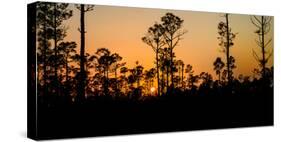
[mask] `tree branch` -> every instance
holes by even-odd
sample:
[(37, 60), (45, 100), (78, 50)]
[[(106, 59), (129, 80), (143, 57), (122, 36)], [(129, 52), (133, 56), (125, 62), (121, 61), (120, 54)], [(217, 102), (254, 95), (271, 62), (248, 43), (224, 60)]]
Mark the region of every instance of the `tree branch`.
[(253, 17), (255, 16), (251, 16), (250, 19), (253, 24), (258, 28), (260, 29), (261, 28), (260, 25), (259, 25), (256, 23), (255, 22), (252, 17)]
[(257, 60), (259, 63), (260, 61), (260, 60), (256, 52), (252, 49), (253, 55), (256, 61)]
[(269, 39), (264, 46), (265, 47), (266, 47), (271, 43), (272, 39)]

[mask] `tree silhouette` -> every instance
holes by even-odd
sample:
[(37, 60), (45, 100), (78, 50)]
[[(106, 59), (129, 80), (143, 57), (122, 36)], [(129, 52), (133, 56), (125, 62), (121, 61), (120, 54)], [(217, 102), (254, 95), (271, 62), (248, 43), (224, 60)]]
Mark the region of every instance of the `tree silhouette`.
[(227, 77), (228, 73), (226, 69), (224, 69), (221, 76), (221, 80), (224, 82), (228, 81), (227, 80)]
[[(53, 93), (57, 94), (61, 94), (61, 90), (60, 86), (63, 84), (61, 82), (62, 78), (62, 74), (57, 74), (60, 72), (62, 73), (62, 69), (59, 70), (59, 66), (63, 64), (63, 59), (61, 55), (59, 55), (58, 44), (63, 41), (63, 40), (66, 35), (66, 28), (62, 25), (63, 21), (69, 19), (72, 15), (72, 10), (68, 9), (68, 4), (60, 3), (62, 4), (39, 2), (37, 5), (37, 16), (36, 21), (37, 19), (38, 41), (38, 50), (37, 54), (39, 58), (37, 59), (41, 65), (39, 68), (43, 68), (42, 74), (43, 82), (44, 93), (47, 93), (49, 91), (54, 91)], [(48, 83), (50, 86), (46, 87)], [(50, 47), (53, 46), (53, 48)]]
[[(37, 75), (37, 85), (31, 82), (27, 83), (38, 91), (35, 98), (39, 112), (37, 112), (39, 136), (46, 137), (53, 135), (58, 137), (71, 136), (86, 136), (90, 134), (107, 134), (116, 133), (117, 128), (121, 128), (125, 124), (134, 124), (127, 129), (150, 130), (152, 125), (160, 126), (169, 120), (174, 123), (166, 125), (168, 129), (173, 127), (175, 122), (178, 126), (182, 124), (190, 129), (201, 128), (213, 128), (214, 124), (221, 127), (234, 120), (244, 123), (251, 119), (252, 124), (271, 124), (272, 115), (273, 85), (273, 66), (269, 67), (268, 59), (271, 55), (269, 50), (271, 39), (267, 40), (271, 21), (264, 16), (260, 17), (252, 17), (252, 22), (259, 28), (256, 32), (259, 38), (257, 41), (262, 53), (253, 51), (255, 57), (262, 66), (251, 74), (240, 74), (237, 78), (233, 72), (236, 67), (236, 59), (240, 59), (240, 55), (233, 57), (231, 50), (236, 34), (232, 33), (229, 23), (229, 14), (224, 15), (225, 21), (218, 23), (219, 44), (226, 58), (218, 57), (206, 67), (212, 67), (218, 77), (214, 80), (211, 74), (203, 70), (198, 73), (194, 71), (194, 67), (200, 67), (200, 65), (192, 65), (179, 58), (175, 47), (179, 45), (186, 31), (182, 30), (183, 20), (172, 13), (168, 13), (162, 17), (160, 22), (155, 24), (148, 28), (142, 40), (148, 47), (153, 49), (153, 58), (149, 64), (153, 66), (145, 69), (149, 62), (137, 61), (131, 66), (127, 66), (123, 59), (130, 59), (132, 56), (122, 56), (107, 48), (98, 48), (95, 52), (90, 48), (85, 47), (85, 12), (93, 10), (93, 6), (81, 5), (76, 5), (79, 11), (80, 19), (79, 37), (81, 36), (81, 45), (77, 49), (77, 44), (73, 41), (77, 35), (68, 35), (64, 22), (71, 17), (72, 13), (65, 4), (43, 3), (39, 2), (36, 6), (36, 21), (31, 21), (38, 25), (27, 26), (35, 29), (27, 33), (37, 33), (30, 38), (35, 38), (35, 43), (28, 42), (28, 52), (37, 53), (36, 63), (29, 60), (35, 59), (35, 54), (28, 58), (31, 69), (28, 80), (35, 80)], [(185, 112), (190, 114), (186, 117), (181, 114)], [(198, 58), (195, 63), (204, 62)], [(126, 54), (139, 54), (132, 51)], [(73, 40), (66, 41), (66, 36)], [(134, 63), (131, 59), (126, 62)], [(108, 39), (108, 43), (115, 39)], [(108, 124), (105, 129), (104, 122)], [(208, 113), (212, 111), (212, 117)], [(33, 70), (37, 69), (37, 74)], [(128, 48), (119, 50), (124, 51)]]
[(98, 71), (99, 71), (103, 72), (103, 76), (104, 80), (103, 83), (103, 87), (105, 95), (108, 95), (108, 80), (109, 68), (110, 66), (114, 61), (109, 50), (105, 48), (101, 48), (97, 49), (97, 50), (96, 54), (100, 56), (98, 57), (97, 61), (98, 65), (96, 66)]
[(50, 90), (50, 86), (48, 85), (50, 80), (51, 69), (50, 68), (52, 65), (49, 60), (51, 55), (53, 54), (53, 52), (51, 48), (51, 43), (53, 31), (51, 28), (52, 20), (53, 18), (52, 5), (51, 3), (43, 2), (39, 2), (36, 6), (36, 27), (37, 37), (38, 47), (36, 51), (37, 51), (37, 58), (38, 70), (37, 77), (39, 85), (43, 84), (42, 85), (43, 91), (42, 90), (41, 94), (46, 96), (47, 95), (49, 90)]
[(71, 57), (72, 57), (76, 54), (76, 50), (75, 50), (77, 46), (78, 45), (74, 42), (61, 42), (58, 46), (58, 51), (60, 52), (59, 54), (63, 56), (64, 60), (65, 72), (65, 77), (66, 75), (65, 79), (67, 84), (69, 83), (69, 77), (70, 69), (69, 64), (71, 61), (70, 62)]
[(130, 71), (129, 70), (127, 67), (124, 66), (120, 68), (120, 73), (122, 74), (121, 77), (121, 86), (124, 86), (125, 90), (125, 93), (127, 93), (128, 85), (127, 86), (128, 82), (128, 81), (126, 73)]
[(163, 94), (165, 86), (166, 88), (166, 92), (167, 92), (169, 85), (169, 72), (171, 64), (170, 59), (171, 61), (170, 53), (170, 49), (166, 47), (164, 48), (160, 48), (159, 53), (159, 57), (160, 61), (159, 63), (160, 69), (162, 73), (161, 88), (161, 94)]
[(113, 54), (113, 55), (115, 59), (115, 61), (111, 66), (111, 72), (114, 72), (114, 79), (113, 79), (115, 83), (111, 84), (115, 87), (113, 87), (116, 92), (119, 90), (118, 75), (118, 69), (124, 66), (125, 66), (126, 63), (124, 62), (120, 63), (120, 62), (122, 59), (122, 57), (118, 54), (117, 53)]
[[(91, 78), (89, 75), (94, 71), (92, 70), (95, 66), (96, 68), (96, 57), (95, 55), (91, 55), (88, 53), (87, 52), (84, 56), (85, 60), (85, 69), (84, 67), (85, 71), (85, 89), (89, 91), (90, 90), (88, 84), (89, 86), (94, 79), (93, 76), (95, 76), (94, 74)], [(76, 85), (76, 101), (80, 101), (78, 100), (77, 99), (79, 99), (77, 95), (78, 95), (78, 93), (77, 91), (80, 86), (79, 85), (80, 78), (81, 76), (80, 71), (79, 73), (80, 67), (79, 69), (81, 61), (80, 58), (81, 60), (81, 58), (79, 54), (75, 54), (75, 55), (71, 57), (74, 62), (75, 62), (77, 66), (75, 67), (73, 68), (75, 68), (75, 72), (74, 73), (76, 76), (76, 81), (77, 79)], [(87, 93), (86, 92), (84, 97), (86, 97)], [(79, 67), (77, 67), (78, 65)]]
[(64, 87), (62, 91), (63, 93), (64, 91), (64, 97), (65, 95), (67, 100), (68, 99), (70, 98), (70, 94), (72, 89), (71, 84), (71, 79), (70, 74), (72, 69), (71, 68), (69, 64), (73, 62), (74, 61), (73, 58), (76, 54), (76, 50), (77, 44), (74, 42), (61, 42), (58, 46), (58, 55), (61, 67), (60, 69), (62, 73), (60, 73), (60, 81), (61, 83), (63, 79), (64, 81)]
[(235, 58), (232, 56), (230, 56), (229, 59), (229, 65), (230, 71), (230, 75), (231, 81), (234, 77), (233, 76), (233, 69), (237, 68), (236, 67), (235, 62)]
[(109, 95), (108, 89), (109, 79), (109, 72), (112, 65), (117, 62), (122, 60), (122, 58), (116, 53), (111, 54), (111, 53), (108, 49), (104, 48), (99, 48), (96, 53), (97, 55), (96, 59), (97, 61), (96, 70), (102, 73), (104, 78), (103, 85), (103, 87), (105, 95)]
[(189, 74), (193, 74), (194, 73), (192, 65), (188, 64), (186, 66), (185, 73)]
[(126, 67), (124, 66), (120, 68), (120, 73), (123, 74), (126, 78), (126, 73), (130, 70)]
[(184, 78), (184, 75), (183, 77), (184, 71), (184, 62), (181, 60), (177, 60), (176, 63), (177, 67), (178, 65), (178, 70), (181, 83), (181, 87), (185, 86), (184, 85), (184, 80), (183, 82)]
[[(154, 68), (150, 68), (152, 69), (146, 70), (144, 72), (144, 78), (146, 85), (146, 90), (147, 94), (152, 93), (153, 93), (153, 89), (151, 92), (151, 89), (155, 88), (153, 87), (155, 75), (156, 73), (156, 69)], [(157, 91), (158, 95), (159, 95), (159, 94)]]
[[(131, 85), (131, 89), (133, 98), (136, 99), (140, 97), (142, 93), (143, 86), (140, 85), (140, 81), (141, 81), (143, 77), (143, 73), (144, 67), (142, 65), (141, 66), (137, 60), (136, 62), (136, 66), (132, 69), (130, 69), (130, 72), (132, 74), (128, 77), (128, 81)], [(137, 83), (137, 87), (135, 89), (133, 86), (134, 83)]]
[(36, 24), (37, 36), (38, 46), (37, 55), (38, 61), (37, 61), (39, 65), (38, 66), (38, 75), (37, 77), (39, 80), (40, 76), (40, 68), (42, 64), (43, 68), (42, 70), (43, 86), (44, 90), (43, 93), (46, 94), (47, 94), (47, 78), (48, 74), (47, 70), (49, 54), (47, 53), (50, 53), (50, 44), (51, 36), (50, 36), (52, 31), (49, 30), (51, 19), (50, 15), (51, 11), (51, 4), (49, 3), (44, 2), (39, 2), (36, 6)]
[(149, 28), (145, 37), (142, 37), (142, 41), (151, 47), (155, 53), (156, 66), (157, 76), (157, 82), (158, 88), (157, 86), (158, 91), (157, 93), (161, 95), (160, 88), (160, 83), (159, 66), (159, 52), (160, 48), (164, 46), (165, 44), (163, 35), (165, 31), (161, 24), (157, 24), (157, 23), (150, 27)]
[(166, 65), (165, 65), (168, 60), (166, 59), (166, 55), (164, 49), (167, 49), (165, 48), (163, 49), (160, 49), (159, 52), (159, 60), (160, 58), (159, 66), (161, 73), (160, 88), (160, 93), (161, 95), (164, 93), (165, 83), (166, 85), (165, 75), (166, 73), (165, 72), (167, 69)]
[(221, 58), (219, 57), (218, 56), (213, 64), (214, 66), (214, 71), (215, 69), (216, 73), (218, 76), (219, 84), (221, 80), (221, 71), (224, 67), (225, 65)]
[(258, 61), (262, 69), (261, 70), (263, 79), (266, 75), (266, 65), (270, 57), (272, 56), (273, 50), (269, 51), (268, 50), (269, 46), (270, 48), (270, 43), (272, 42), (272, 38), (270, 37), (266, 40), (265, 36), (270, 32), (271, 26), (271, 22), (272, 18), (268, 16), (262, 16), (259, 18), (256, 16), (251, 16), (251, 21), (253, 24), (257, 29), (255, 32), (258, 36), (258, 40), (255, 40), (259, 48), (260, 46), (262, 57), (258, 56), (258, 55), (253, 49), (253, 54), (254, 58)]
[(137, 85), (138, 89), (140, 86), (140, 82), (143, 76), (143, 72), (144, 68), (142, 65), (140, 65), (138, 61), (136, 61), (136, 65), (135, 69), (136, 75)]
[(172, 88), (174, 87), (173, 78), (173, 55), (173, 49), (177, 46), (179, 42), (182, 38), (182, 36), (187, 32), (185, 31), (180, 31), (181, 27), (182, 29), (182, 25), (184, 21), (185, 20), (183, 20), (177, 16), (176, 16), (172, 13), (166, 13), (166, 15), (162, 17), (161, 16), (162, 25), (165, 31), (164, 35), (165, 41), (169, 48), (170, 52), (170, 70), (168, 70), (168, 72), (170, 71), (171, 73), (171, 84)]
[(52, 3), (52, 8), (51, 8), (53, 15), (52, 20), (50, 26), (50, 30), (52, 30), (52, 36), (54, 48), (53, 47), (54, 53), (53, 57), (54, 73), (54, 84), (56, 92), (57, 93), (59, 93), (60, 87), (59, 82), (58, 69), (61, 62), (60, 63), (61, 58), (59, 56), (58, 46), (59, 42), (63, 40), (66, 35), (66, 28), (62, 26), (62, 22), (65, 20), (69, 19), (73, 14), (72, 15), (72, 10), (68, 9), (68, 5), (70, 4), (62, 3), (58, 4), (56, 3)]
[(195, 85), (198, 81), (199, 80), (199, 76), (197, 75), (193, 75), (194, 71), (192, 65), (188, 64), (186, 66), (185, 73), (186, 73), (188, 77), (187, 78), (187, 86), (191, 89), (195, 89), (196, 87), (196, 85)]
[(200, 86), (202, 88), (204, 88), (204, 90), (207, 90), (211, 88), (213, 81), (211, 74), (210, 74), (206, 72), (201, 72), (199, 76), (200, 78), (201, 80), (202, 78), (202, 82)]
[(225, 14), (224, 16), (225, 18), (225, 22), (220, 22), (218, 25), (218, 33), (220, 36), (218, 38), (220, 42), (219, 44), (222, 48), (222, 50), (226, 55), (227, 73), (228, 82), (230, 83), (232, 78), (231, 73), (232, 72), (230, 66), (230, 47), (232, 47), (234, 45), (233, 40), (235, 39), (236, 35), (237, 34), (232, 33), (231, 28), (229, 26), (229, 14)]
[(80, 9), (80, 28), (78, 29), (80, 33), (81, 38), (80, 45), (81, 43), (80, 52), (80, 76), (78, 88), (78, 101), (83, 101), (85, 97), (85, 87), (86, 81), (85, 64), (85, 56), (84, 58), (85, 50), (85, 32), (86, 34), (85, 27), (85, 12), (92, 11), (94, 7), (94, 5), (86, 5), (82, 4), (80, 5), (76, 5), (76, 7), (79, 11)]
[[(63, 21), (69, 19), (72, 15), (72, 10), (67, 9), (68, 5), (69, 4), (57, 4), (53, 3), (53, 21), (52, 25), (53, 31), (54, 49), (56, 59), (58, 55), (58, 42), (62, 40), (66, 35), (65, 31), (66, 32), (64, 27), (61, 26)], [(59, 76), (57, 75), (58, 65), (55, 65), (55, 77)]]

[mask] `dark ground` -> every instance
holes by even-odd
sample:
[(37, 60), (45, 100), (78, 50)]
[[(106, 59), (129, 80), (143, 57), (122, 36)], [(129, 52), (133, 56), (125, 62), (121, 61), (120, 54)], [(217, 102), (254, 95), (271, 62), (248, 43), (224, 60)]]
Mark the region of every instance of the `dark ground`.
[(243, 127), (260, 126), (266, 126), (273, 125), (273, 89), (266, 93), (252, 94), (205, 96), (166, 96), (158, 98), (154, 98), (144, 101), (129, 101), (125, 99), (114, 100), (114, 101), (101, 98), (98, 100), (89, 100), (81, 105), (75, 104), (66, 106), (46, 107), (40, 106), (38, 112), (38, 139), (70, 138), (77, 137), (101, 136), (131, 134), (163, 132), (199, 130), (210, 129)]

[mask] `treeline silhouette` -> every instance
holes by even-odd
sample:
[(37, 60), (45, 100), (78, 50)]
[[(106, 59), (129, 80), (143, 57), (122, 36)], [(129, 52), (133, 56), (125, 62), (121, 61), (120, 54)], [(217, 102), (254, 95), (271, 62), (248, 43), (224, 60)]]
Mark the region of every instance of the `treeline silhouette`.
[(177, 58), (174, 50), (183, 39), (183, 35), (189, 33), (182, 28), (184, 20), (172, 13), (167, 13), (162, 17), (160, 22), (149, 27), (145, 35), (140, 39), (151, 48), (155, 55), (155, 60), (150, 61), (156, 66), (146, 70), (139, 61), (135, 61), (135, 66), (129, 69), (120, 54), (111, 52), (108, 48), (98, 48), (94, 54), (86, 53), (85, 42), (85, 35), (86, 31), (84, 14), (90, 11), (95, 12), (94, 6), (86, 5), (74, 5), (80, 12), (80, 28), (81, 44), (79, 49), (74, 41), (65, 41), (67, 30), (62, 22), (72, 17), (73, 11), (69, 9), (69, 4), (61, 3), (38, 2), (36, 6), (37, 62), (38, 128), (40, 129), (39, 138), (51, 138), (119, 134), (200, 129), (233, 127), (246, 126), (267, 125), (273, 124), (273, 66), (269, 68), (266, 65), (272, 53), (267, 52), (271, 40), (265, 42), (265, 35), (269, 32), (271, 17), (261, 16), (261, 20), (256, 16), (251, 17), (253, 24), (259, 29), (255, 32), (258, 36), (257, 44), (261, 49), (261, 53), (253, 52), (254, 56), (261, 66), (253, 70), (253, 76), (240, 75), (234, 78), (235, 59), (229, 50), (234, 46), (234, 40), (237, 34), (232, 32), (229, 21), (229, 14), (224, 14), (225, 20), (218, 23), (218, 39), (223, 53), (226, 57), (225, 63), (220, 56), (213, 61), (213, 67), (218, 79), (214, 79), (210, 73), (206, 72), (195, 74), (192, 65)]

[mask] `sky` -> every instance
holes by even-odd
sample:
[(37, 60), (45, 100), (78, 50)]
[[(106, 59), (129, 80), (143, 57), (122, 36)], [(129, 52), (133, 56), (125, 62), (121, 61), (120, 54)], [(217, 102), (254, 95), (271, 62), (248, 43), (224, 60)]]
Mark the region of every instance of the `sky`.
[[(137, 60), (146, 70), (154, 66), (155, 54), (151, 47), (145, 44), (141, 39), (146, 33), (148, 28), (156, 22), (161, 23), (160, 19), (168, 12), (170, 12), (184, 20), (182, 28), (183, 30), (187, 30), (187, 32), (174, 50), (177, 59), (183, 60), (185, 64), (192, 64), (195, 74), (199, 74), (202, 72), (208, 72), (216, 78), (215, 72), (213, 69), (213, 63), (217, 57), (221, 57), (225, 61), (225, 53), (221, 52), (221, 48), (219, 45), (217, 25), (221, 21), (226, 21), (222, 13), (216, 13), (189, 11), (137, 8), (122, 7), (104, 6), (96, 5), (93, 11), (90, 11), (85, 14), (86, 38), (86, 53), (94, 54), (98, 48), (107, 48), (113, 53), (117, 53), (123, 57), (123, 61), (127, 63), (126, 66), (130, 68), (134, 67)], [(252, 75), (253, 68), (258, 68), (258, 62), (254, 59), (252, 50), (255, 50), (258, 54), (260, 50), (255, 41), (258, 37), (254, 32), (257, 28), (251, 23), (249, 15), (234, 14), (230, 14), (229, 19), (229, 25), (231, 28), (233, 33), (237, 33), (237, 36), (234, 41), (234, 45), (230, 50), (230, 54), (235, 57), (237, 68), (233, 70), (236, 77), (240, 74), (247, 75)], [(80, 34), (78, 30), (80, 26), (80, 13), (72, 4), (68, 7), (73, 10), (73, 17), (63, 23), (68, 27), (66, 41), (75, 41), (80, 49)], [(272, 29), (267, 36), (267, 38), (273, 37), (273, 23), (272, 25)], [(268, 63), (268, 67), (273, 66), (273, 57), (271, 57)]]

